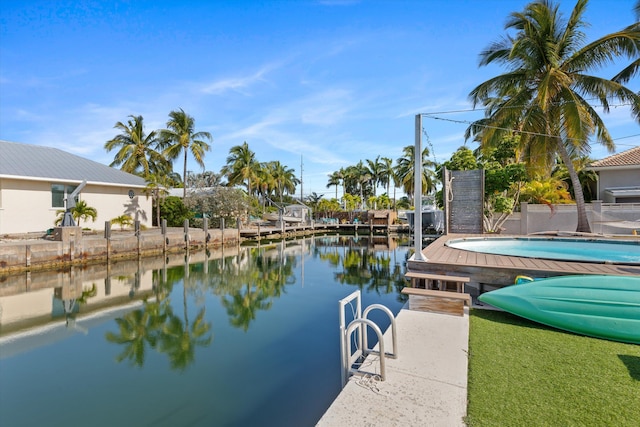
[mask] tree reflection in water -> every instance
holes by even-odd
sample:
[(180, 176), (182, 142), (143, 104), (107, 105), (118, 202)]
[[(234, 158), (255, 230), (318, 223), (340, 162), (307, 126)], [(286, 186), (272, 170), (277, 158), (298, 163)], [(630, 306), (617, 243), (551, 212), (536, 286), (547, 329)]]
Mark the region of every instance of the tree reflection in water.
[[(302, 253), (326, 262), (339, 270), (335, 275), (336, 282), (356, 286), (360, 289), (379, 294), (397, 294), (398, 301), (403, 302), (406, 298), (399, 292), (405, 284), (404, 273), (404, 264), (390, 258), (397, 253), (393, 250), (371, 250), (372, 244), (369, 239), (345, 237), (319, 237), (288, 242), (279, 242), (256, 248), (241, 248), (232, 255), (189, 265), (187, 258), (184, 265), (153, 271), (153, 297), (143, 300), (142, 306), (116, 319), (118, 332), (107, 332), (106, 340), (124, 347), (115, 360), (119, 362), (128, 361), (131, 366), (143, 367), (147, 350), (152, 349), (168, 357), (171, 368), (183, 371), (194, 361), (197, 347), (208, 347), (213, 341), (212, 324), (206, 320), (206, 305), (198, 295), (211, 294), (219, 298), (232, 326), (247, 331), (259, 312), (269, 310), (273, 304), (286, 290), (286, 286), (294, 284), (296, 280), (294, 274)], [(171, 304), (170, 297), (175, 284), (182, 287), (182, 313), (177, 314), (175, 304)], [(194, 319), (190, 320), (187, 300), (188, 294), (195, 296), (197, 311)]]
[(317, 256), (342, 270), (334, 274), (336, 281), (342, 284), (356, 285), (360, 290), (364, 290), (387, 294), (397, 292), (399, 301), (405, 302), (407, 297), (399, 293), (405, 285), (404, 272), (404, 262), (402, 265), (391, 259), (391, 254), (395, 255), (395, 251), (372, 251), (369, 247), (372, 242), (368, 239), (357, 239), (341, 237), (335, 240), (335, 251), (318, 252)]
[(297, 260), (297, 255), (285, 253), (285, 241), (263, 248), (250, 248), (246, 250), (240, 262), (221, 260), (212, 261), (213, 266), (220, 274), (209, 277), (207, 285), (213, 293), (222, 297), (222, 304), (227, 311), (231, 325), (247, 331), (259, 311), (270, 309), (274, 300), (280, 297), (286, 285), (296, 283), (293, 275)]
[[(110, 342), (122, 345), (125, 349), (115, 358), (119, 363), (127, 359), (132, 366), (143, 367), (147, 346), (167, 355), (172, 369), (185, 370), (193, 361), (195, 357), (195, 347), (200, 346), (208, 346), (214, 338), (209, 333), (211, 329), (211, 323), (205, 321), (205, 307), (201, 308), (193, 322), (189, 322), (187, 307), (187, 286), (183, 285), (183, 310), (182, 317), (175, 314), (170, 302), (169, 295), (175, 283), (185, 280), (185, 268), (179, 267), (174, 267), (161, 271), (153, 271), (154, 296), (152, 300), (147, 299), (143, 300), (142, 307), (115, 319), (118, 326), (118, 333), (106, 332), (106, 339)], [(161, 273), (165, 278), (161, 281)]]

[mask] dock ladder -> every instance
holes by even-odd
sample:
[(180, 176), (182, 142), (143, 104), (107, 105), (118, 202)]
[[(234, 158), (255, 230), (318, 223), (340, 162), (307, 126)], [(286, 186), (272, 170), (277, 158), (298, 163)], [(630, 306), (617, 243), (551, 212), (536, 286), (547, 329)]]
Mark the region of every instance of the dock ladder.
[[(341, 378), (343, 388), (346, 384), (349, 377), (355, 374), (364, 374), (358, 369), (353, 367), (357, 361), (362, 361), (368, 354), (378, 354), (380, 363), (380, 380), (385, 381), (385, 357), (389, 357), (394, 359), (398, 357), (395, 318), (392, 312), (382, 304), (372, 304), (362, 311), (361, 292), (358, 290), (339, 301), (340, 319)], [(383, 336), (379, 326), (367, 317), (370, 312), (376, 309), (381, 310), (387, 314), (391, 322), (392, 340), (392, 353), (385, 352)], [(379, 351), (368, 347), (367, 336), (367, 325), (377, 334)], [(349, 305), (353, 308), (352, 303), (355, 299), (356, 306), (353, 313), (354, 319), (346, 326), (345, 306)], [(352, 347), (351, 338), (356, 331), (355, 344), (355, 351)]]

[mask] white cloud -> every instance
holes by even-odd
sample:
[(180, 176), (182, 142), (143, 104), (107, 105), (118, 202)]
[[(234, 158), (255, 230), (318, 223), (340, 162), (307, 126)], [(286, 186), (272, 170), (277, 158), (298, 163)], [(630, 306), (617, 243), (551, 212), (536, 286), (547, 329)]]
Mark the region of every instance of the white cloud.
[(234, 77), (218, 80), (212, 83), (206, 85), (201, 88), (201, 91), (206, 94), (214, 95), (221, 94), (228, 91), (234, 91), (245, 95), (249, 95), (247, 89), (257, 83), (266, 81), (264, 76), (273, 70), (274, 66), (265, 66), (260, 69), (251, 75)]

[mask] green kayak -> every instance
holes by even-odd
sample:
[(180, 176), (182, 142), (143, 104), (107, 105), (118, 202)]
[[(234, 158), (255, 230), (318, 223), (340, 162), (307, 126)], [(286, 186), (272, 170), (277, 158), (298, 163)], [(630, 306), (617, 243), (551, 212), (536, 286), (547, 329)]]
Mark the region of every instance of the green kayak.
[(583, 335), (629, 343), (640, 344), (640, 277), (625, 276), (591, 275), (559, 276), (506, 287), (480, 295), (478, 300), (524, 318), (553, 327)]

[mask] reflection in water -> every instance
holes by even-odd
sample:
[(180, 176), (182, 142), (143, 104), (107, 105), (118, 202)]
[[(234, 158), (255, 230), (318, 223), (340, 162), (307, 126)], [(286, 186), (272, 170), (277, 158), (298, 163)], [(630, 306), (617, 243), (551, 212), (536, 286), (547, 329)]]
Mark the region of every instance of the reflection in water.
[[(208, 291), (219, 297), (232, 326), (247, 331), (256, 317), (257, 312), (269, 310), (285, 290), (286, 286), (296, 282), (293, 275), (300, 255), (310, 251), (312, 239), (284, 241), (265, 246), (244, 248), (240, 253), (218, 259), (189, 264), (187, 259), (184, 265), (154, 271), (154, 297), (151, 301), (144, 299), (142, 307), (114, 320), (118, 325), (119, 333), (107, 332), (106, 340), (125, 347), (116, 359), (120, 362), (128, 359), (130, 364), (141, 367), (148, 348), (168, 355), (172, 368), (183, 370), (194, 361), (196, 346), (209, 346), (213, 340), (210, 322), (204, 321), (206, 307), (201, 307), (190, 327), (187, 300), (187, 291), (194, 293)], [(353, 285), (361, 289), (387, 294), (401, 290), (404, 285), (403, 268), (396, 263), (391, 271), (391, 251), (369, 251), (369, 239), (360, 240), (347, 237), (314, 238), (313, 255), (343, 269), (334, 275), (339, 283)], [(182, 282), (182, 317), (175, 315), (169, 300), (174, 285)], [(405, 297), (398, 293), (399, 300)]]
[[(317, 237), (218, 250), (135, 261), (126, 261), (43, 275), (31, 275), (28, 287), (20, 282), (24, 275), (2, 282), (16, 292), (1, 295), (0, 369), (4, 374), (0, 386), (0, 425), (38, 425), (52, 422), (45, 416), (64, 404), (62, 397), (74, 392), (73, 385), (81, 383), (87, 392), (79, 395), (76, 405), (84, 415), (77, 418), (93, 425), (314, 425), (340, 389), (337, 301), (357, 288), (363, 290), (363, 304), (382, 303), (396, 313), (403, 304), (402, 288), (407, 251), (390, 238), (353, 238), (337, 236)], [(130, 396), (117, 401), (118, 411), (102, 404), (116, 394)], [(38, 388), (19, 386), (34, 375), (38, 382)], [(66, 372), (64, 385), (52, 372)], [(282, 412), (282, 402), (296, 401)], [(30, 411), (27, 406), (37, 404), (40, 411)], [(41, 332), (31, 333), (35, 325)], [(30, 333), (14, 334), (21, 329)]]
[[(406, 255), (401, 266), (397, 261), (395, 251), (388, 250), (384, 251), (374, 251), (370, 250), (371, 242), (367, 239), (337, 237), (333, 238), (324, 238), (323, 242), (334, 249), (330, 251), (318, 251), (316, 255), (336, 267), (342, 268), (335, 275), (336, 280), (340, 283), (357, 286), (361, 290), (373, 291), (386, 294), (401, 290), (405, 286), (404, 267), (407, 258)], [(406, 296), (398, 294), (399, 300), (406, 301)], [(394, 245), (390, 242), (388, 248)]]

